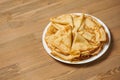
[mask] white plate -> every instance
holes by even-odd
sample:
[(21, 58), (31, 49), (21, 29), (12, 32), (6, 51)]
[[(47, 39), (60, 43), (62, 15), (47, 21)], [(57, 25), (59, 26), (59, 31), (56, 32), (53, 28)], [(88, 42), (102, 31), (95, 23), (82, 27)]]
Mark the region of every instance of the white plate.
[[(97, 20), (104, 28), (108, 36), (108, 41), (104, 46), (102, 50), (95, 56), (91, 57), (91, 58), (80, 61), (76, 62), (72, 62), (63, 60), (52, 55), (51, 52), (50, 48), (48, 48), (48, 47), (44, 39), (45, 39), (45, 35), (47, 31), (47, 30), (51, 23), (48, 24), (45, 29), (42, 36), (42, 42), (45, 49), (50, 56), (55, 59), (61, 62), (69, 64), (82, 64), (90, 62), (95, 60), (102, 56), (107, 50), (109, 48), (111, 40), (111, 37), (110, 32), (107, 26), (99, 19), (91, 15), (87, 14), (84, 15), (88, 15)], [(81, 13), (71, 13), (77, 15), (81, 15)]]

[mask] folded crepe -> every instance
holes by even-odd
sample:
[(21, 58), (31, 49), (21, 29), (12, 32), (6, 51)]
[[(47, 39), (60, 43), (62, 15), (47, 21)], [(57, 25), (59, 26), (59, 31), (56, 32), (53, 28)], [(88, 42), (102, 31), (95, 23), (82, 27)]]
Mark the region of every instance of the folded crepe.
[(62, 58), (60, 59), (72, 61), (78, 59), (79, 55), (80, 54), (76, 55), (65, 55), (60, 53), (56, 51), (53, 51), (50, 53), (57, 57)]
[(84, 17), (83, 13), (81, 16), (73, 15), (72, 14), (73, 20), (73, 24), (74, 26), (72, 31), (73, 33), (77, 32), (77, 30), (81, 27)]
[(62, 24), (67, 24), (71, 26), (72, 27), (73, 27), (72, 16), (67, 14), (64, 15), (63, 15), (53, 18), (49, 19), (52, 21), (50, 22)]
[[(68, 27), (69, 25), (66, 25), (67, 27), (63, 27), (65, 26), (60, 24), (54, 24), (53, 22), (52, 27), (53, 27), (57, 29), (56, 33), (48, 36), (46, 36), (46, 42), (50, 44), (55, 47), (55, 48), (52, 49), (58, 48), (56, 49), (60, 49), (58, 50), (66, 55), (70, 53), (71, 43), (72, 43), (71, 40), (72, 42), (71, 33), (71, 29), (67, 29)], [(50, 34), (48, 32), (50, 31), (47, 31), (47, 34)]]
[[(77, 32), (75, 35), (75, 37), (72, 44), (71, 50), (72, 54), (76, 54), (80, 54), (80, 51), (84, 51), (90, 49), (91, 47), (91, 46), (86, 39)], [(78, 52), (79, 50), (79, 53)], [(78, 53), (76, 53), (76, 52), (77, 52)]]

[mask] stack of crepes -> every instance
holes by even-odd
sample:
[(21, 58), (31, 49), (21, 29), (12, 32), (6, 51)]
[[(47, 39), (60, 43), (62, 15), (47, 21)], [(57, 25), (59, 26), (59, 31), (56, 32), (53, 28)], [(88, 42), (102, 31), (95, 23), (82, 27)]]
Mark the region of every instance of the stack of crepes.
[(78, 61), (82, 60), (87, 59), (98, 54), (102, 49), (105, 44), (108, 40), (107, 39), (107, 35), (104, 29), (100, 23), (96, 20), (90, 16), (83, 14), (79, 15), (71, 14), (67, 14), (63, 15), (56, 17), (50, 19), (51, 23), (51, 24), (47, 30), (45, 37), (45, 40), (48, 46), (51, 50), (51, 54), (63, 60), (72, 61)]

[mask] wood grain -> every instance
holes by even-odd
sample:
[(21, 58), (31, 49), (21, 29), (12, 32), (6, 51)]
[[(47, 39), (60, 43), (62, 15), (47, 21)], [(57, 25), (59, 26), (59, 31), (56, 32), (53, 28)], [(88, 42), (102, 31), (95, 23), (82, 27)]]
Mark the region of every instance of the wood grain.
[[(118, 0), (66, 0), (0, 0), (0, 80), (119, 80), (120, 78), (120, 26), (120, 22), (119, 24), (120, 18), (120, 1)], [(64, 64), (53, 59), (48, 55), (47, 54), (43, 47), (42, 42), (42, 34), (45, 27), (49, 22), (49, 18), (63, 14), (70, 13), (74, 13), (76, 12), (81, 12), (90, 14), (95, 16), (99, 18), (107, 25), (111, 32), (112, 38), (111, 46), (107, 52), (102, 57), (97, 60), (87, 64), (79, 65), (72, 65)]]

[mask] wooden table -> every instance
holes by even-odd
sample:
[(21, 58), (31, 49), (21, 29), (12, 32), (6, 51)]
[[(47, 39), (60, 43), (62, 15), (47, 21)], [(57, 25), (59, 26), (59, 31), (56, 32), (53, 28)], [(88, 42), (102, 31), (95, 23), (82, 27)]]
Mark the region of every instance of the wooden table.
[[(120, 80), (120, 1), (118, 0), (0, 0), (0, 80)], [(52, 17), (63, 14), (68, 13), (74, 13), (76, 12), (82, 12), (90, 14), (95, 16), (101, 19), (109, 28), (111, 32), (112, 36), (112, 40), (110, 49), (102, 57), (95, 61), (87, 64), (79, 65), (70, 65), (59, 62), (50, 57), (46, 52), (43, 47), (42, 42), (42, 34), (45, 27), (49, 22), (49, 18)]]

